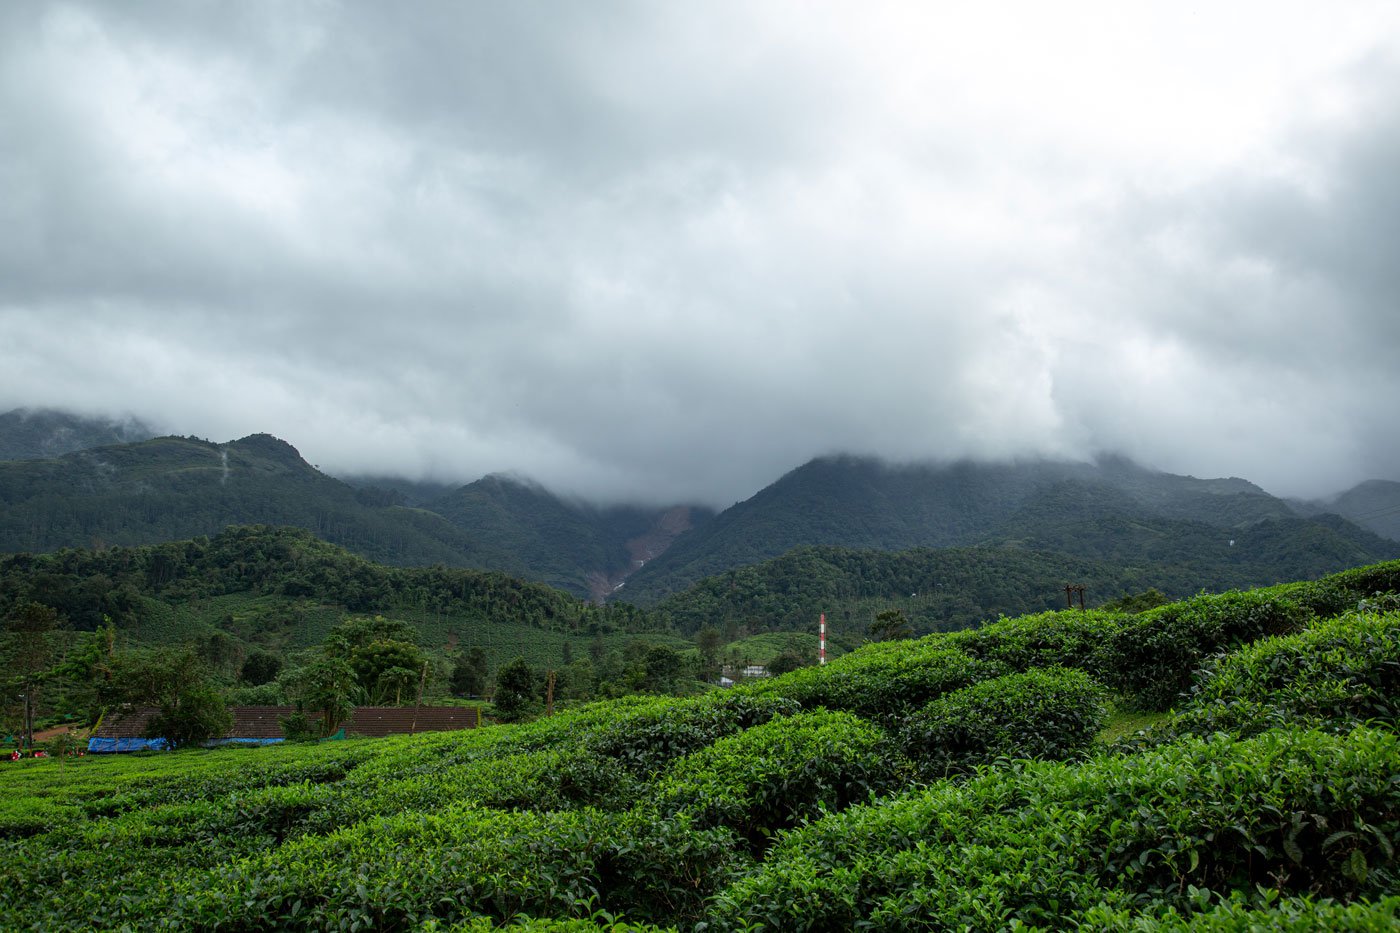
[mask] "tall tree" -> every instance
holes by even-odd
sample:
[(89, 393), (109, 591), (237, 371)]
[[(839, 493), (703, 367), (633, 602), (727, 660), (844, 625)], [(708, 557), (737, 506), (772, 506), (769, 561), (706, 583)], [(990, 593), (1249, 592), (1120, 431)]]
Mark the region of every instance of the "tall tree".
[(486, 653), (481, 647), (472, 647), (455, 659), (450, 682), (450, 688), (453, 695), (461, 697), (480, 696), (485, 692), (489, 676), (489, 661)]
[(222, 736), (232, 726), (232, 716), (200, 656), (191, 648), (177, 650), (134, 650), (121, 653), (112, 660), (111, 680), (104, 685), (105, 698), (110, 701), (157, 707), (159, 712), (148, 723), (146, 733), (148, 738), (164, 738), (178, 748)]
[(12, 635), (13, 649), (12, 663), (15, 674), (11, 683), (18, 690), (23, 704), (22, 719), (23, 743), (32, 748), (34, 719), (42, 684), (55, 658), (51, 636), (59, 625), (59, 615), (52, 607), (33, 601), (25, 601), (18, 604), (5, 621), (5, 629)]
[(320, 736), (325, 737), (335, 734), (353, 710), (355, 698), (362, 694), (354, 672), (346, 661), (338, 658), (323, 657), (284, 673), (280, 680), (287, 695), (295, 705), (303, 723), (309, 713), (319, 713), (321, 717)]
[(538, 712), (540, 708), (540, 700), (537, 674), (522, 657), (518, 657), (499, 669), (496, 676), (495, 689), (492, 700), (498, 719), (509, 722), (517, 721)]
[(415, 692), (405, 689), (408, 682), (416, 683), (427, 659), (423, 652), (413, 640), (416, 634), (412, 627), (404, 621), (377, 616), (372, 618), (354, 617), (347, 619), (329, 633), (324, 643), (324, 651), (327, 656), (345, 661), (353, 672), (358, 686), (365, 699), (372, 704), (403, 703), (406, 695), (412, 701)]
[(877, 613), (874, 619), (870, 624), (868, 630), (872, 639), (876, 641), (882, 641), (906, 639), (912, 636), (912, 629), (906, 616), (902, 609), (885, 609)]

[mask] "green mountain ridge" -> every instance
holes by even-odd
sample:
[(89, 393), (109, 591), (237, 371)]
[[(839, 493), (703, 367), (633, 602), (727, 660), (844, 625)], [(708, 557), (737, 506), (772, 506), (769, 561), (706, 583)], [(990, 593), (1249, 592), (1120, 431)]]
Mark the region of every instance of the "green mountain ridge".
[[(710, 510), (683, 505), (667, 509), (632, 506), (599, 507), (563, 500), (535, 483), (492, 474), (431, 501), (425, 506), (454, 524), (492, 541), (496, 547), (519, 558), (531, 577), (601, 601), (645, 559), (647, 539), (658, 536), (666, 539), (660, 546), (664, 548), (671, 538), (710, 518)], [(674, 527), (667, 533), (660, 528), (670, 518)]]
[(364, 494), (315, 470), (287, 443), (267, 435), (254, 435), (222, 445), (195, 438), (164, 437), (137, 443), (93, 448), (49, 460), (0, 462), (0, 552), (43, 552), (71, 546), (139, 545), (216, 534), (228, 525), (250, 524), (294, 525), (371, 558), (389, 563), (493, 564), (507, 558), (483, 548), (441, 517), (425, 511), (366, 504)]
[[(0, 461), (0, 552), (46, 552), (65, 547), (135, 546), (216, 534), (229, 525), (263, 524), (296, 526), (377, 562), (404, 566), (445, 565), (496, 570), (562, 587), (577, 596), (602, 596), (633, 568), (629, 542), (655, 534), (674, 510), (619, 506), (605, 510), (567, 502), (534, 485), (493, 476), (410, 506), (403, 487), (354, 486), (326, 475), (307, 463), (289, 443), (265, 434), (221, 444), (196, 438), (163, 437), (135, 443), (93, 447), (51, 459)], [(686, 509), (682, 528), (709, 517), (707, 509)]]
[(798, 546), (817, 545), (880, 550), (981, 546), (1020, 547), (1137, 567), (1163, 563), (1193, 563), (1202, 570), (1191, 588), (1214, 586), (1220, 575), (1209, 570), (1217, 560), (1227, 567), (1254, 565), (1252, 577), (1227, 574), (1233, 585), (1258, 584), (1318, 574), (1396, 555), (1396, 545), (1337, 518), (1299, 516), (1288, 504), (1242, 479), (1204, 480), (1147, 470), (1121, 458), (1105, 458), (1093, 463), (1029, 461), (1005, 464), (972, 463), (889, 465), (870, 458), (843, 456), (812, 460), (684, 538), (628, 580), (625, 598), (646, 606), (714, 574), (777, 557)]
[[(51, 458), (0, 462), (0, 552), (49, 551), (62, 547), (148, 544), (215, 534), (228, 525), (263, 524), (298, 526), (369, 559), (396, 566), (442, 565), (492, 569), (562, 588), (577, 596), (652, 605), (713, 575), (779, 557), (794, 548), (824, 546), (887, 551), (955, 547), (1016, 548), (1115, 565), (1114, 580), (1139, 579), (1173, 594), (1312, 576), (1397, 554), (1397, 545), (1328, 512), (1328, 506), (1284, 502), (1241, 478), (1201, 479), (1146, 469), (1122, 457), (1102, 457), (1091, 463), (1033, 460), (1005, 463), (887, 464), (869, 457), (835, 456), (812, 460), (719, 515), (698, 507), (595, 506), (564, 498), (526, 480), (496, 474), (456, 488), (437, 483), (358, 477), (344, 482), (321, 473), (285, 442), (264, 434), (222, 444), (178, 436), (96, 447)], [(1339, 497), (1335, 506), (1363, 520), (1394, 520), (1387, 509), (1400, 484), (1375, 482)]]
[(1400, 540), (1400, 482), (1381, 480), (1367, 480), (1349, 490), (1315, 505), (1316, 508), (1334, 512), (1382, 536), (1395, 540)]

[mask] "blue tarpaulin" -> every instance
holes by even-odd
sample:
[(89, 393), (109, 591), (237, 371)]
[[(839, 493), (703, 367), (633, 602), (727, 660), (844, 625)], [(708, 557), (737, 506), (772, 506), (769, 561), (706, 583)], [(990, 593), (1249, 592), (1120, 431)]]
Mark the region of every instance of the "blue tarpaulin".
[(162, 738), (151, 739), (126, 737), (116, 738), (99, 738), (95, 737), (89, 739), (87, 751), (91, 753), (103, 753), (130, 752), (148, 750), (166, 750), (170, 747), (168, 741)]
[[(170, 744), (163, 738), (148, 739), (123, 737), (124, 738), (90, 738), (87, 749), (88, 753), (108, 753), (129, 752), (150, 750), (154, 751), (167, 750), (171, 748)], [(283, 738), (224, 738), (203, 743), (204, 747), (214, 747), (226, 745), (269, 745), (283, 743)]]

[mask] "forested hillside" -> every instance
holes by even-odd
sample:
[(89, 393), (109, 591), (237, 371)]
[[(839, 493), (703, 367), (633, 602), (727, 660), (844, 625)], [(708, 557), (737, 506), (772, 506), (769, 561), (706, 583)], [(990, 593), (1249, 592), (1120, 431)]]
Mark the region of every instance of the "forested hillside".
[[(567, 500), (524, 480), (495, 475), (446, 492), (429, 484), (348, 485), (323, 474), (284, 442), (263, 434), (224, 444), (174, 437), (88, 449), (51, 459), (0, 462), (0, 552), (45, 552), (64, 547), (134, 546), (217, 534), (229, 524), (294, 525), (379, 563), (401, 566), (446, 565), (488, 569), (557, 586), (579, 597), (651, 605), (704, 580), (811, 545), (887, 551), (972, 546), (1005, 550), (1007, 566), (1038, 564), (1045, 568), (1029, 585), (1039, 595), (1009, 608), (1032, 608), (1053, 597), (1051, 563), (1071, 576), (1091, 575), (1095, 594), (1154, 588), (1171, 595), (1309, 577), (1400, 554), (1400, 545), (1324, 511), (1305, 516), (1242, 479), (1203, 480), (1155, 472), (1112, 457), (1093, 463), (1044, 462), (892, 466), (868, 459), (842, 456), (815, 460), (717, 516), (701, 507), (594, 506)], [(911, 586), (926, 603), (909, 608), (925, 631), (964, 624), (1009, 609), (996, 591), (942, 596)], [(752, 606), (713, 606), (725, 620), (753, 612)], [(819, 591), (850, 609), (844, 595)]]
[(482, 551), (469, 536), (433, 513), (380, 505), (371, 496), (324, 475), (305, 462), (289, 444), (267, 435), (255, 435), (223, 445), (192, 438), (164, 437), (140, 443), (96, 448), (50, 460), (0, 462), (0, 552), (44, 552), (62, 547), (148, 544), (219, 533), (226, 525), (254, 523), (296, 526), (384, 563), (482, 565), (505, 563), (506, 556)]
[(56, 930), (142, 928), (460, 930), (947, 930), (1389, 930), (1400, 921), (1400, 609), (1400, 561), (1259, 591), (1204, 595), (1139, 613), (1065, 611), (1001, 620), (976, 630), (866, 646), (828, 664), (692, 699), (638, 698), (595, 704), (526, 724), (402, 738), (118, 759), (23, 761), (0, 770), (0, 914), (11, 929)]
[(1400, 540), (1400, 482), (1381, 480), (1368, 480), (1329, 500), (1311, 504), (1314, 508), (1335, 512), (1362, 526), (1390, 539)]
[(629, 574), (648, 547), (664, 548), (677, 534), (709, 517), (708, 509), (600, 508), (565, 501), (526, 482), (493, 476), (407, 507), (405, 489), (420, 496), (432, 486), (397, 483), (350, 485), (327, 476), (303, 460), (293, 447), (269, 435), (255, 435), (225, 444), (175, 437), (87, 449), (52, 459), (0, 462), (0, 552), (43, 552), (60, 548), (150, 544), (217, 533), (230, 524), (293, 525), (378, 562), (403, 566), (445, 565), (495, 570), (565, 588), (576, 595), (601, 598)]
[[(283, 704), (309, 695), (308, 679), (321, 678), (324, 688), (369, 704), (390, 705), (422, 695), (440, 700), (493, 693), (495, 679), (514, 664), (522, 677), (515, 684), (525, 706), (545, 701), (544, 671), (556, 671), (559, 700), (632, 692), (684, 689), (695, 674), (677, 651), (689, 646), (654, 616), (630, 606), (594, 606), (559, 590), (495, 572), (445, 568), (396, 568), (372, 563), (293, 527), (233, 526), (213, 537), (132, 548), (68, 549), (48, 554), (0, 556), (0, 665), (6, 690), (0, 701), (0, 737), (18, 733), (30, 722), (87, 726), (124, 702), (186, 708), (178, 696), (198, 690), (212, 704)], [(347, 672), (325, 667), (336, 659), (352, 666), (357, 688), (345, 688)]]
[(1004, 615), (1015, 615), (1066, 606), (1066, 584), (1085, 585), (1089, 606), (1161, 586), (1162, 574), (1087, 559), (1017, 548), (971, 548), (917, 549), (893, 552), (827, 547), (796, 548), (781, 557), (712, 576), (662, 601), (654, 608), (682, 632), (693, 632), (706, 625), (754, 631), (775, 630), (813, 631), (819, 615), (825, 612), (832, 632), (865, 637), (871, 620), (881, 611), (899, 610), (918, 634), (961, 629)]
[(690, 506), (663, 509), (634, 506), (595, 507), (562, 499), (535, 484), (507, 477), (489, 476), (426, 503), (425, 507), (512, 557), (528, 577), (601, 600), (656, 551), (663, 550), (678, 535), (708, 520), (712, 514), (708, 509)]
[(713, 574), (769, 559), (806, 544), (881, 550), (973, 546), (1022, 547), (1144, 571), (1155, 570), (1161, 581), (1151, 584), (1180, 592), (1239, 585), (1255, 585), (1320, 574), (1400, 554), (1400, 546), (1333, 517), (1300, 518), (1287, 504), (1240, 479), (1200, 480), (1147, 470), (1117, 458), (1090, 464), (1047, 462), (893, 466), (863, 458), (835, 457), (811, 461), (684, 538), (628, 581), (624, 597), (647, 605)]
[(134, 548), (68, 549), (49, 554), (0, 556), (0, 617), (22, 602), (33, 601), (51, 607), (78, 630), (93, 630), (106, 616), (120, 627), (140, 628), (173, 615), (188, 615), (202, 604), (230, 594), (274, 598), (284, 605), (306, 599), (316, 606), (329, 604), (354, 613), (409, 610), (450, 615), (463, 624), (505, 622), (565, 631), (602, 631), (645, 626), (646, 614), (630, 606), (593, 606), (556, 589), (497, 573), (465, 569), (388, 567), (365, 560), (297, 528), (260, 526), (231, 527), (212, 537)]

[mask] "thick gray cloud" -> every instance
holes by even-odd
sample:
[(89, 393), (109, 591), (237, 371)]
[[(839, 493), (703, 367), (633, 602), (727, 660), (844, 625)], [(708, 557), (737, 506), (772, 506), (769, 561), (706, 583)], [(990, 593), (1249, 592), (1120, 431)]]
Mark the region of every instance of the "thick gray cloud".
[(1385, 5), (1244, 4), (1200, 14), (1173, 4), (989, 4), (957, 15), (918, 4), (707, 3), (309, 4), (16, 3), (0, 10), (0, 403), (139, 415), (174, 431), (224, 439), (264, 430), (289, 439), (322, 468), (465, 480), (508, 469), (585, 497), (733, 502), (815, 454), (842, 450), (900, 458), (1123, 452), (1172, 471), (1245, 475), (1282, 494), (1324, 494), (1368, 476), (1400, 476), (1398, 269), (1392, 259), (1400, 214), (1400, 15)]

